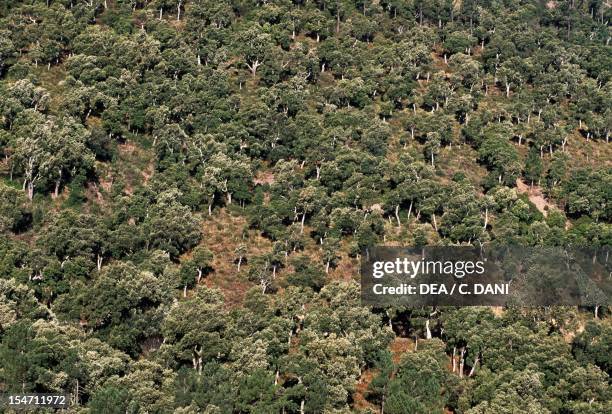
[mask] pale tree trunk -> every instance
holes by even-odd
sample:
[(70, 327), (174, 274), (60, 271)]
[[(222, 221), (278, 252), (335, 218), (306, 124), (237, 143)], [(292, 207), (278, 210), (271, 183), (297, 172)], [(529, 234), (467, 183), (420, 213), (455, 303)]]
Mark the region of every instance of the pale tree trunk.
[(464, 362), (465, 348), (462, 348), (461, 351), (460, 355), (459, 374), (460, 378), (463, 378)]
[(472, 377), (474, 375), (476, 368), (477, 365), (479, 361), (479, 357), (478, 355), (475, 359), (473, 366), (472, 366), (470, 371), (468, 375), (468, 377)]
[(455, 373), (456, 371), (456, 347), (453, 347), (452, 360), (452, 372)]
[(426, 322), (425, 328), (426, 326), (426, 339), (432, 339), (432, 336), (430, 328), (430, 322), (428, 319)]
[(239, 258), (237, 266), (237, 272), (240, 272), (241, 262), (242, 264), (242, 258), (243, 260), (242, 256), (239, 256)]
[(300, 233), (303, 234), (304, 228), (304, 224), (306, 215), (305, 211), (302, 216), (301, 223), (301, 229)]
[(103, 258), (99, 253), (97, 256), (97, 267), (98, 273), (101, 269), (102, 263), (103, 262)]
[(33, 182), (30, 180), (27, 185), (28, 191), (27, 195), (29, 200), (32, 201), (33, 198), (34, 186)]
[(395, 215), (397, 222), (397, 227), (400, 228), (401, 228), (401, 223), (399, 215), (399, 205), (396, 205), (395, 210)]
[(251, 64), (247, 63), (247, 66), (250, 70), (253, 77), (255, 78), (258, 67), (261, 66), (262, 63), (257, 60)]
[(78, 404), (79, 398), (79, 383), (78, 378), (76, 381), (75, 388), (74, 403), (75, 405)]
[(54, 194), (54, 198), (57, 198), (59, 194), (59, 188), (61, 184), (62, 174), (62, 170), (60, 169), (57, 171), (59, 172), (59, 176), (55, 183)]
[(199, 351), (197, 348), (197, 345), (195, 345), (193, 353), (192, 362), (194, 370), (198, 372), (198, 376), (199, 375), (201, 374), (202, 366), (202, 349), (201, 347)]
[(180, 21), (181, 15), (182, 0), (178, 2), (177, 11), (177, 21)]

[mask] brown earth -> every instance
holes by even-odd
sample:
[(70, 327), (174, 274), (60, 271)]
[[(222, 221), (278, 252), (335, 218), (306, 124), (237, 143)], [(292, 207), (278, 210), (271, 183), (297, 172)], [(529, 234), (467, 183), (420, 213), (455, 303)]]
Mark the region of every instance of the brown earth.
[(529, 199), (544, 216), (547, 216), (548, 210), (552, 208), (554, 205), (546, 200), (543, 195), (540, 187), (536, 186), (531, 186), (531, 187), (524, 183), (520, 178), (516, 180), (517, 191), (520, 193), (527, 194)]

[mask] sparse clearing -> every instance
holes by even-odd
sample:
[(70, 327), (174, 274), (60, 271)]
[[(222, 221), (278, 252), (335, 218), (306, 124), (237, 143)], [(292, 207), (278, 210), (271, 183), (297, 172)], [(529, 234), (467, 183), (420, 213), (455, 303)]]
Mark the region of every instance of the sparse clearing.
[[(241, 304), (245, 292), (256, 284), (247, 280), (247, 275), (249, 267), (248, 260), (267, 251), (271, 248), (271, 242), (257, 234), (257, 231), (249, 230), (246, 238), (241, 237), (246, 225), (246, 221), (243, 217), (230, 214), (226, 209), (215, 210), (215, 215), (206, 217), (202, 225), (203, 245), (212, 251), (214, 256), (212, 264), (213, 272), (205, 277), (202, 281), (206, 286), (221, 289), (225, 296), (228, 306), (236, 306)], [(237, 269), (235, 250), (241, 244), (246, 244), (248, 248), (246, 256), (246, 262), (242, 266), (238, 274)]]
[(555, 206), (546, 200), (542, 194), (541, 190), (537, 185), (529, 186), (520, 179), (516, 180), (517, 191), (520, 193), (527, 194), (529, 199), (544, 216), (547, 216), (549, 210)]

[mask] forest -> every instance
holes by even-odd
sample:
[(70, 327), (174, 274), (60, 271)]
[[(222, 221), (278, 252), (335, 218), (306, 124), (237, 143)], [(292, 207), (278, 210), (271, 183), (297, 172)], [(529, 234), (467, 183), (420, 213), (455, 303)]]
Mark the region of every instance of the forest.
[(192, 414), (603, 414), (612, 413), (612, 309), (609, 297), (597, 297), (585, 306), (509, 307), (367, 307), (360, 302), (359, 265), (362, 253), (374, 246), (558, 246), (606, 248), (612, 244), (612, 52), (608, 0), (6, 0), (0, 2), (0, 393), (64, 393), (70, 396), (70, 413), (112, 414), (167, 413)]

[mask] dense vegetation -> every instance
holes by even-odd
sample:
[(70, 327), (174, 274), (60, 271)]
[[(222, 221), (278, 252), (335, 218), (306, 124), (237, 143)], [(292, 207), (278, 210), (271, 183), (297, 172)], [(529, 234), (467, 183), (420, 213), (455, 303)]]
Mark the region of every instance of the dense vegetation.
[(612, 125), (610, 4), (599, 0), (538, 1), (534, 0), (6, 0), (0, 7), (0, 378), (0, 392), (71, 392), (74, 412), (93, 413), (460, 413), (471, 414), (532, 413), (612, 413), (612, 319), (605, 301), (582, 308), (501, 309), (479, 308), (370, 309), (359, 305), (358, 254), (376, 243), (400, 246), (494, 243), (528, 245), (607, 246), (612, 239), (612, 151), (608, 142)]

